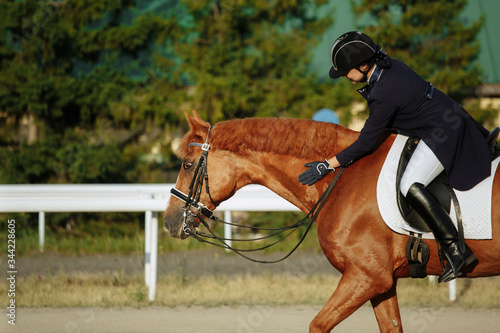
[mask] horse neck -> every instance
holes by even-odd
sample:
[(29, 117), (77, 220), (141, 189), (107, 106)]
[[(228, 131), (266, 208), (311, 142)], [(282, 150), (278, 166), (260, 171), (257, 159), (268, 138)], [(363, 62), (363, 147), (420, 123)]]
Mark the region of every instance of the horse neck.
[[(310, 121), (290, 120), (282, 120), (283, 124), (276, 124), (281, 120), (274, 120), (271, 127), (266, 127), (267, 123), (263, 120), (257, 126), (249, 121), (238, 129), (220, 128), (222, 133), (238, 133), (238, 135), (230, 138), (226, 138), (227, 145), (226, 149), (231, 151), (231, 161), (236, 165), (237, 189), (249, 184), (258, 184), (263, 185), (306, 212), (325, 189), (305, 186), (299, 183), (297, 178), (300, 173), (306, 170), (304, 164), (308, 162), (332, 157), (356, 140), (357, 133), (340, 126)], [(276, 129), (281, 125), (285, 126), (283, 130)], [(213, 139), (218, 136), (214, 134)]]

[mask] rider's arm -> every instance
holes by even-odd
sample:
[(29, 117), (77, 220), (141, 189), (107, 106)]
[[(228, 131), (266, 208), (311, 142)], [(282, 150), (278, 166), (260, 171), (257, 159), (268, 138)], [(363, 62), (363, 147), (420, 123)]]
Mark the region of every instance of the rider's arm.
[(386, 128), (390, 127), (392, 119), (397, 111), (397, 107), (389, 97), (384, 99), (370, 100), (368, 104), (370, 110), (370, 114), (363, 127), (358, 138), (355, 142), (335, 156), (330, 158), (329, 162), (332, 167), (347, 166), (366, 155), (372, 152), (372, 150), (379, 138)]

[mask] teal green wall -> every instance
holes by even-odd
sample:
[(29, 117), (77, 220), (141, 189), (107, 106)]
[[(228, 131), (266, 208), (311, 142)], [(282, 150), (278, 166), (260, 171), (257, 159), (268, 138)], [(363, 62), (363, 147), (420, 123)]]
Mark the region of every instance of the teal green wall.
[(500, 21), (500, 1), (496, 0), (470, 0), (468, 7), (464, 14), (464, 17), (473, 20), (475, 20), (484, 14), (486, 18), (486, 22), (479, 36), (481, 44), (481, 51), (479, 57), (479, 59), (484, 69), (484, 83), (500, 83), (500, 39), (496, 32), (498, 32), (498, 24)]

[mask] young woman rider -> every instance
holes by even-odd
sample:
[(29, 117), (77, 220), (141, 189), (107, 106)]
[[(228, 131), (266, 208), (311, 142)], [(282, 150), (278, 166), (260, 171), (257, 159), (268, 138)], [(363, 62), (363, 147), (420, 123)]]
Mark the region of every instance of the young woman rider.
[(353, 31), (344, 34), (335, 41), (331, 49), (332, 66), (329, 73), (332, 79), (344, 77), (350, 80), (353, 84), (367, 82), (366, 86), (358, 90), (367, 101), (369, 109), (369, 115), (357, 140), (335, 156), (325, 156), (328, 160), (312, 162), (305, 165), (308, 169), (299, 176), (299, 182), (311, 186), (329, 172), (340, 166), (348, 166), (369, 153), (379, 137), (387, 127), (417, 136), (421, 139), (409, 162), (401, 182), (400, 190), (407, 200), (423, 219), (439, 243), (447, 259), (447, 264), (444, 272), (439, 278), (439, 282), (449, 281), (461, 275), (461, 270), (478, 259), (467, 245), (462, 253), (459, 248), (457, 231), (450, 217), (437, 200), (425, 187), (445, 169), (449, 184), (454, 188), (462, 191), (470, 189), (490, 175), (490, 149), (486, 140), (488, 131), (475, 121), (460, 105), (420, 77), (403, 62), (390, 58), (366, 35), (360, 32)]

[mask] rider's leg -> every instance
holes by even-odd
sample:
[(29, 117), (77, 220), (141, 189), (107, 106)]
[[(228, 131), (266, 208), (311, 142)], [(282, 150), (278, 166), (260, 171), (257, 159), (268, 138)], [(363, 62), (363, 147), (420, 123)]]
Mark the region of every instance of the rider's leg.
[(401, 180), (400, 189), (401, 193), (406, 197), (409, 189), (413, 183), (418, 183), (427, 186), (445, 169), (432, 150), (421, 140), (420, 140), (408, 164)]
[(444, 272), (438, 279), (439, 282), (447, 282), (461, 275), (460, 270), (464, 267), (474, 262), (477, 258), (466, 244), (464, 253), (459, 250), (458, 239), (458, 233), (449, 215), (435, 197), (427, 190), (426, 186), (441, 173), (444, 169), (441, 163), (427, 145), (421, 140), (411, 158), (402, 179), (400, 189), (408, 201), (426, 223), (433, 233), (440, 245), (447, 258), (447, 265)]

